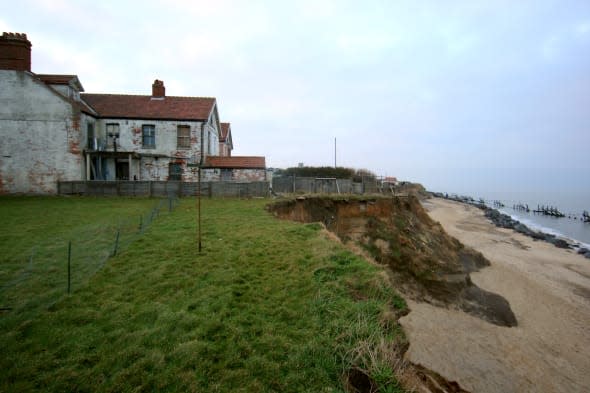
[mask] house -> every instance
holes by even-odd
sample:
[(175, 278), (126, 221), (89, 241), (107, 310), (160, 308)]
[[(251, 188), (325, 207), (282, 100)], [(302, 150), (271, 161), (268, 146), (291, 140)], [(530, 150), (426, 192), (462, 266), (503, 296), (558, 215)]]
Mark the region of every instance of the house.
[[(91, 180), (157, 180), (196, 181), (198, 177), (198, 166), (207, 163), (207, 169), (202, 171), (205, 178), (223, 178), (215, 175), (231, 168), (217, 165), (213, 157), (231, 155), (233, 144), (229, 123), (221, 123), (216, 99), (212, 97), (190, 97), (168, 96), (163, 81), (154, 80), (150, 95), (94, 94), (86, 93), (76, 75), (35, 74), (31, 70), (31, 43), (25, 34), (5, 33), (0, 38), (0, 139), (0, 193), (56, 193), (58, 181)], [(247, 157), (241, 160), (241, 164), (232, 168), (232, 179), (265, 180), (265, 173), (255, 176), (250, 173), (259, 173), (259, 166), (264, 159), (253, 162)], [(254, 167), (243, 167), (250, 164)]]
[(219, 145), (220, 156), (231, 156), (231, 152), (233, 149), (233, 145), (231, 133), (231, 127), (230, 123), (223, 123), (222, 121), (221, 125), (220, 146)]
[(257, 156), (245, 157), (247, 156), (208, 156), (203, 165), (205, 177), (207, 181), (268, 181), (265, 157)]
[(382, 185), (385, 186), (394, 186), (398, 184), (398, 181), (396, 177), (385, 177), (382, 181)]
[(84, 152), (86, 163), (86, 180), (175, 180), (192, 181), (196, 180), (196, 169), (192, 170), (186, 164), (201, 162), (201, 157), (210, 155), (214, 156), (219, 154), (219, 143), (220, 125), (216, 99), (203, 97), (184, 97), (166, 96), (164, 82), (157, 80), (152, 84), (152, 95), (92, 94), (81, 94), (82, 100), (90, 106), (96, 113), (94, 121), (88, 121), (86, 129), (86, 148)]

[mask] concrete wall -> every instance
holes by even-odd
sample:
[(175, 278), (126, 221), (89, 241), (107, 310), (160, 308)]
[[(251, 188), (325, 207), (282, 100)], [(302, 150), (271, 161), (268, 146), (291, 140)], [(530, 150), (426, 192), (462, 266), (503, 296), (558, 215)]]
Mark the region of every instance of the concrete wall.
[(74, 180), (82, 179), (81, 161), (82, 135), (81, 129), (83, 120), (82, 116), (67, 100), (25, 71), (0, 70), (0, 193), (56, 193), (57, 181)]

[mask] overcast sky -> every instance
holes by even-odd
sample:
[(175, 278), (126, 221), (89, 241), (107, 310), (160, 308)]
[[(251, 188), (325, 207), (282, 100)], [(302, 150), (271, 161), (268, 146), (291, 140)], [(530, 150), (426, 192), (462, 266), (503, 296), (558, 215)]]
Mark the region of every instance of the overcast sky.
[(0, 30), (26, 33), (32, 42), (32, 71), (39, 73), (77, 74), (88, 93), (150, 94), (154, 78), (164, 80), (167, 95), (216, 96), (222, 121), (231, 122), (236, 155), (265, 155), (269, 166), (334, 165), (334, 141), (337, 137), (337, 165), (369, 169), (381, 175), (422, 182), (429, 189), (461, 192), (558, 187), (566, 191), (590, 190), (590, 0), (392, 1), (114, 1), (25, 0), (0, 3)]

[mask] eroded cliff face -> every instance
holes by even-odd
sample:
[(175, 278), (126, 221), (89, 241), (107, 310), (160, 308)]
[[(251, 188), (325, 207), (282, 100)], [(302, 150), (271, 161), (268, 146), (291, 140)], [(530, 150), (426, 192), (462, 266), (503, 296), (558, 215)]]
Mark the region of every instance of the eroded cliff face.
[(378, 262), (389, 267), (394, 285), (406, 296), (438, 306), (456, 308), (494, 324), (502, 326), (515, 326), (517, 322), (508, 302), (502, 296), (483, 290), (472, 283), (469, 273), (489, 265), (489, 261), (481, 254), (461, 243), (447, 234), (439, 223), (432, 221), (416, 197), (403, 197), (364, 199), (309, 197), (283, 201), (269, 205), (269, 210), (281, 218), (302, 222), (321, 222), (344, 242), (353, 242), (361, 246)]

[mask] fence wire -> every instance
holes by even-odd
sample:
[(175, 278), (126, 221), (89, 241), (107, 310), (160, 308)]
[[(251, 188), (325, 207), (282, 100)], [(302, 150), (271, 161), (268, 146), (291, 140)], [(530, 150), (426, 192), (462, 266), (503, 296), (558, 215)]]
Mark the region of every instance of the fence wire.
[(150, 210), (139, 216), (122, 218), (116, 222), (105, 224), (90, 224), (77, 229), (75, 239), (55, 239), (50, 242), (33, 245), (25, 261), (14, 261), (21, 267), (8, 277), (2, 273), (0, 285), (0, 311), (3, 315), (0, 319), (0, 324), (8, 323), (9, 316), (21, 318), (28, 314), (32, 316), (40, 310), (50, 308), (69, 292), (74, 296), (76, 290), (86, 285), (92, 276), (104, 267), (109, 258), (125, 250), (145, 232), (160, 215), (169, 214), (181, 203), (179, 199), (172, 196), (166, 199), (159, 200)]

